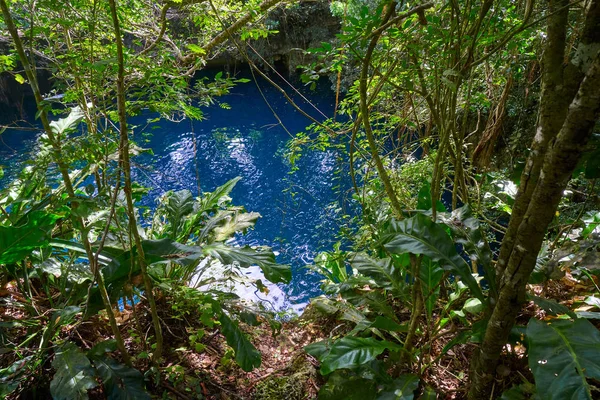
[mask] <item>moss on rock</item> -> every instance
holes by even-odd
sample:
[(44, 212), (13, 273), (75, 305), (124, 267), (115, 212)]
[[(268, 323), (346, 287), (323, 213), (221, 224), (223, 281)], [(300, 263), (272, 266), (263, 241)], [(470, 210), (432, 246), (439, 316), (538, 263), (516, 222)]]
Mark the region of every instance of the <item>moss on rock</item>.
[(306, 398), (306, 386), (308, 383), (308, 379), (315, 375), (316, 372), (313, 366), (308, 362), (304, 356), (302, 356), (295, 359), (289, 368), (290, 374), (282, 376), (271, 376), (258, 383), (255, 390), (254, 395), (254, 400), (302, 400)]

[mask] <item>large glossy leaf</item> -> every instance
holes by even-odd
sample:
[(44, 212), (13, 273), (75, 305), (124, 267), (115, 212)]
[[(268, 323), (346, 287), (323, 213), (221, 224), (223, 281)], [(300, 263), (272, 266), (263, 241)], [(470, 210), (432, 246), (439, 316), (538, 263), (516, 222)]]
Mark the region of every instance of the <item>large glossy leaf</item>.
[(245, 371), (250, 371), (261, 366), (261, 356), (260, 354), (239, 328), (225, 313), (221, 313), (219, 320), (221, 324), (221, 332), (225, 337), (229, 346), (233, 348), (235, 352), (235, 358), (238, 365)]
[[(146, 240), (142, 241), (142, 245), (146, 263), (151, 264), (166, 261), (183, 265), (190, 265), (196, 262), (200, 258), (204, 257), (204, 255), (199, 247), (183, 245), (167, 238), (158, 240)], [(134, 259), (132, 263), (132, 252), (119, 249), (107, 249), (103, 252), (108, 255), (111, 260), (103, 269), (103, 274), (107, 283), (114, 282), (133, 275), (137, 275), (140, 270), (139, 264), (135, 258), (136, 251), (134, 247)]]
[(527, 400), (531, 398), (531, 395), (535, 394), (535, 385), (528, 383), (523, 383), (525, 384), (515, 385), (509, 389), (503, 392), (499, 400)]
[(143, 376), (138, 370), (119, 363), (113, 359), (105, 355), (106, 356), (94, 358), (94, 364), (102, 381), (105, 393), (108, 400), (146, 400), (151, 398), (144, 388), (144, 380)]
[(363, 253), (354, 253), (350, 259), (350, 265), (362, 274), (373, 279), (378, 286), (384, 289), (391, 290), (398, 289), (403, 285), (404, 281), (400, 269), (395, 267), (396, 266), (391, 258), (375, 259)]
[(128, 400), (141, 399), (145, 400), (150, 398), (144, 387), (144, 376), (137, 370), (118, 363), (106, 354), (117, 350), (117, 344), (115, 339), (109, 339), (98, 343), (86, 353), (93, 363), (99, 376), (102, 380), (105, 396), (110, 400)]
[(407, 374), (401, 376), (390, 383), (385, 385), (383, 390), (378, 394), (377, 400), (413, 400), (415, 391), (419, 385), (420, 379), (415, 375)]
[(0, 368), (0, 398), (4, 399), (18, 387), (27, 378), (30, 371), (28, 365), (35, 356), (31, 355), (16, 361), (7, 367), (5, 368)]
[[(57, 239), (50, 239), (50, 245), (55, 248), (58, 248), (76, 252), (85, 255), (87, 254), (85, 249), (83, 245), (75, 242), (65, 240)], [(98, 255), (98, 263), (101, 265), (106, 265), (112, 261), (114, 256), (110, 253), (105, 250)]]
[(291, 279), (291, 269), (289, 265), (276, 264), (274, 252), (268, 250), (261, 251), (253, 249), (248, 246), (242, 247), (234, 247), (228, 246), (222, 243), (216, 243), (202, 247), (204, 253), (217, 259), (226, 265), (237, 263), (243, 268), (255, 265), (259, 266), (267, 279), (274, 283), (288, 283)]
[(88, 399), (87, 391), (99, 385), (94, 378), (94, 370), (89, 360), (74, 343), (66, 343), (59, 348), (56, 352), (55, 358), (52, 365), (56, 372), (53, 379), (50, 384), (50, 389), (53, 399), (58, 400)]
[(425, 307), (429, 316), (431, 316), (439, 294), (439, 284), (444, 274), (443, 270), (436, 263), (432, 262), (430, 258), (426, 258), (421, 261), (419, 273), (419, 278), (421, 282), (421, 285)]
[(188, 190), (180, 190), (182, 191), (171, 192), (167, 192), (166, 197), (162, 204), (162, 206), (166, 213), (167, 219), (170, 224), (170, 228), (171, 238), (175, 239), (179, 233), (184, 217), (188, 215), (194, 211), (194, 199), (191, 192)]
[[(429, 182), (425, 181), (421, 187), (418, 193), (417, 205), (417, 209), (422, 210), (432, 210), (431, 190), (431, 186)], [(441, 212), (447, 212), (446, 208), (443, 203), (439, 200), (437, 200), (436, 205), (436, 211)]]
[(427, 256), (433, 261), (438, 262), (442, 268), (449, 270), (462, 278), (474, 295), (485, 303), (485, 299), (477, 282), (473, 276), (469, 266), (456, 250), (454, 243), (441, 224), (434, 223), (430, 218), (421, 214), (417, 214), (413, 217), (399, 221), (392, 221), (387, 233), (383, 236), (383, 243), (385, 248), (392, 253), (400, 254), (407, 253)]
[(527, 336), (529, 344), (529, 365), (534, 376), (539, 397), (546, 400), (573, 399), (593, 399), (587, 379), (600, 380), (600, 332), (587, 320), (580, 318), (574, 320), (555, 320), (551, 322), (543, 322), (533, 318), (529, 322), (527, 328)]
[(59, 119), (60, 120), (50, 122), (50, 126), (54, 134), (61, 135), (70, 131), (76, 128), (83, 118), (84, 114), (80, 107), (78, 106), (71, 109), (71, 111), (67, 117)]
[(18, 226), (0, 226), (0, 264), (8, 264), (17, 262), (30, 255), (33, 250), (48, 246), (50, 238), (50, 233), (56, 222), (60, 217), (59, 215), (47, 213), (42, 211), (37, 211), (29, 214), (25, 224)]
[(568, 315), (573, 318), (576, 317), (575, 313), (567, 307), (552, 300), (532, 295), (527, 295), (527, 299), (534, 302), (537, 306), (544, 310), (548, 314), (553, 316), (564, 315)]
[(236, 177), (227, 182), (223, 185), (217, 188), (211, 193), (205, 193), (200, 201), (201, 205), (201, 210), (204, 212), (209, 210), (221, 204), (226, 196), (228, 201), (229, 200), (228, 196), (235, 186), (242, 177)]
[(232, 237), (236, 232), (244, 232), (249, 228), (254, 226), (257, 220), (260, 216), (260, 214), (255, 212), (246, 213), (236, 212), (221, 221), (220, 225), (215, 227), (214, 231), (214, 241), (219, 242), (227, 240)]
[(364, 378), (357, 376), (350, 376), (342, 371), (337, 371), (331, 375), (325, 385), (323, 385), (318, 395), (318, 400), (375, 400), (377, 391), (376, 384), (374, 380)]
[(436, 391), (431, 387), (430, 386), (426, 386), (423, 390), (422, 394), (419, 398), (419, 400), (436, 400), (438, 399), (438, 395)]
[(330, 350), (327, 354), (321, 361), (321, 374), (326, 375), (336, 370), (344, 368), (354, 368), (373, 360), (385, 350), (399, 351), (401, 346), (392, 342), (378, 340), (374, 338), (363, 338), (348, 336), (335, 341), (332, 345)]
[(491, 292), (495, 298), (496, 288), (496, 272), (492, 265), (493, 255), (489, 245), (486, 240), (478, 220), (473, 214), (468, 204), (453, 211), (450, 219), (447, 223), (453, 233), (456, 242), (462, 244), (464, 249), (475, 262), (483, 269), (485, 277)]

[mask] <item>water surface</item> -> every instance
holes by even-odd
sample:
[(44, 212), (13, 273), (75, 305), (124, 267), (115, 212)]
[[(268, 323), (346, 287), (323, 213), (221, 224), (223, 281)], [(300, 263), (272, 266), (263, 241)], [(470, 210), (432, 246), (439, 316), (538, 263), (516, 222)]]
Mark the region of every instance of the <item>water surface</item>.
[[(163, 120), (142, 132), (140, 127), (134, 131), (134, 138), (141, 147), (151, 148), (154, 154), (135, 157), (134, 180), (153, 188), (143, 203), (151, 207), (155, 206), (155, 199), (168, 190), (190, 189), (196, 196), (199, 186), (202, 191), (211, 191), (236, 176), (243, 177), (231, 194), (234, 203), (261, 214), (255, 229), (237, 239), (238, 244), (267, 245), (279, 253), (278, 262), (292, 264), (293, 280), (289, 285), (279, 285), (280, 291), (273, 291), (268, 299), (276, 308), (290, 307), (300, 310), (310, 297), (319, 294), (319, 277), (306, 270), (305, 265), (311, 263), (316, 253), (331, 246), (339, 229), (338, 217), (345, 204), (343, 187), (349, 187), (347, 180), (335, 173), (339, 161), (334, 151), (308, 151), (298, 162), (299, 170), (290, 175), (290, 166), (283, 156), (286, 144), (291, 136), (304, 130), (311, 122), (288, 103), (276, 89), (264, 81), (252, 82), (237, 85), (230, 94), (220, 99), (229, 105), (230, 109), (213, 106), (204, 109), (206, 120), (191, 123), (188, 119), (178, 123)], [(7, 173), (2, 186), (12, 177), (34, 149), (39, 132), (10, 130), (0, 136), (0, 157)], [(325, 115), (332, 115), (335, 97), (325, 82), (314, 91), (307, 90), (296, 78), (289, 79)], [(293, 97), (302, 108), (321, 121), (325, 118), (296, 93)], [(134, 118), (131, 122), (142, 127), (151, 114)], [(252, 78), (248, 71), (243, 71), (237, 76)], [(286, 86), (278, 77), (274, 76), (280, 85)], [(274, 111), (284, 126), (279, 123)]]

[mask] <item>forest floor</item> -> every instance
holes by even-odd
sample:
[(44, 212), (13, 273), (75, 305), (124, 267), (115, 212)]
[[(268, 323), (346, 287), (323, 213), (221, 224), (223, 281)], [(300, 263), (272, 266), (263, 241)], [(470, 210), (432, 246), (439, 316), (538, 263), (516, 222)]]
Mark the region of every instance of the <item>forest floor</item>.
[[(147, 382), (161, 382), (147, 387), (154, 398), (205, 399), (223, 400), (227, 399), (286, 400), (315, 399), (324, 381), (318, 372), (319, 364), (317, 360), (304, 352), (303, 348), (308, 344), (349, 332), (354, 324), (338, 320), (335, 316), (323, 316), (310, 305), (302, 316), (284, 323), (275, 336), (267, 323), (257, 326), (239, 325), (262, 355), (262, 366), (246, 373), (235, 363), (233, 353), (216, 327), (209, 329), (200, 322), (200, 318), (172, 319), (168, 298), (158, 298), (164, 332), (165, 351), (159, 381), (147, 378)], [(468, 380), (469, 364), (479, 339), (468, 331), (466, 324), (452, 324), (433, 338), (421, 338), (417, 346), (422, 350), (417, 364), (421, 372), (421, 388), (432, 387), (438, 394), (438, 399), (465, 399)], [(153, 371), (147, 355), (151, 350), (145, 345), (151, 341), (152, 324), (146, 304), (143, 300), (133, 308), (128, 306), (118, 314), (118, 319), (129, 353), (133, 355), (133, 364), (149, 378)], [(502, 363), (497, 372), (500, 379), (495, 384), (494, 392), (498, 395), (513, 385), (533, 380), (525, 355), (525, 344), (516, 337), (512, 346), (507, 346)], [(72, 341), (84, 350), (92, 348), (97, 343), (111, 337), (108, 325), (100, 314), (85, 322), (64, 326), (59, 339)], [(581, 286), (568, 275), (547, 285), (529, 286), (530, 293), (552, 299), (565, 305), (573, 301), (572, 292), (589, 293), (589, 287)], [(47, 393), (53, 373), (50, 361), (41, 365), (41, 373), (31, 379), (19, 394), (20, 399), (41, 398), (39, 393)], [(517, 320), (523, 325), (533, 316), (543, 319), (547, 318), (544, 312), (530, 301)], [(22, 319), (22, 309), (0, 308), (0, 316), (3, 321)], [(9, 284), (0, 296), (15, 302), (22, 301), (15, 288)], [(93, 400), (106, 398), (99, 386), (88, 393)], [(198, 330), (206, 331), (198, 341), (201, 347), (195, 347), (189, 337), (197, 334)], [(10, 353), (0, 354), (0, 368), (12, 362)], [(449, 350), (444, 349), (464, 334), (470, 336)], [(401, 368), (390, 373), (395, 376), (409, 371)], [(405, 309), (400, 316), (408, 320), (410, 313)]]

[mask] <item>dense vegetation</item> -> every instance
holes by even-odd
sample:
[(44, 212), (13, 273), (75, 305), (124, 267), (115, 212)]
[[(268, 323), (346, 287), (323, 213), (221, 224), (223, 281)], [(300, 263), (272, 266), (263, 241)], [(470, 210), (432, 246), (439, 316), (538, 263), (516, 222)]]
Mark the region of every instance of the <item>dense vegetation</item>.
[[(306, 315), (289, 323), (232, 293), (232, 283), (241, 282), (265, 291), (262, 280), (248, 280), (242, 269), (258, 265), (269, 282), (284, 283), (291, 280), (290, 266), (278, 264), (271, 248), (235, 246), (230, 239), (252, 227), (259, 216), (234, 204), (229, 196), (237, 178), (209, 192), (170, 191), (161, 196), (154, 211), (141, 208), (140, 200), (149, 190), (132, 182), (132, 158), (146, 151), (131, 140), (134, 132), (146, 129), (127, 120), (148, 110), (171, 121), (202, 120), (202, 105), (221, 104), (219, 97), (244, 81), (220, 72), (214, 79), (193, 79), (209, 60), (226, 53), (249, 64), (254, 76), (270, 81), (295, 106), (292, 96), (264, 71), (270, 64), (253, 49), (278, 33), (269, 16), (274, 7), (293, 15), (298, 5), (279, 1), (193, 0), (154, 1), (144, 0), (0, 0), (3, 36), (12, 48), (0, 58), (3, 71), (33, 91), (41, 133), (34, 160), (0, 194), (0, 395), (10, 398), (267, 398), (372, 399), (498, 398), (507, 399), (588, 399), (600, 397), (599, 267), (600, 232), (598, 120), (600, 113), (600, 0), (565, 0), (459, 0), (423, 2), (332, 1), (331, 11), (341, 22), (340, 34), (307, 51), (307, 65), (299, 67), (303, 82), (310, 86), (320, 79), (330, 79), (336, 94), (335, 114), (322, 124), (300, 108), (310, 126), (290, 140), (285, 156), (293, 167), (306, 149), (336, 149), (350, 173), (358, 216), (348, 216), (337, 246), (317, 256), (310, 268), (323, 276), (323, 296), (313, 299)], [(261, 366), (261, 355), (272, 361), (278, 342), (266, 336), (293, 337), (307, 339), (292, 341), (290, 363), (257, 377), (245, 374)], [(52, 72), (53, 92), (41, 93), (39, 65)], [(217, 382), (218, 374), (240, 377), (229, 385)], [(215, 352), (214, 362), (192, 363)]]

